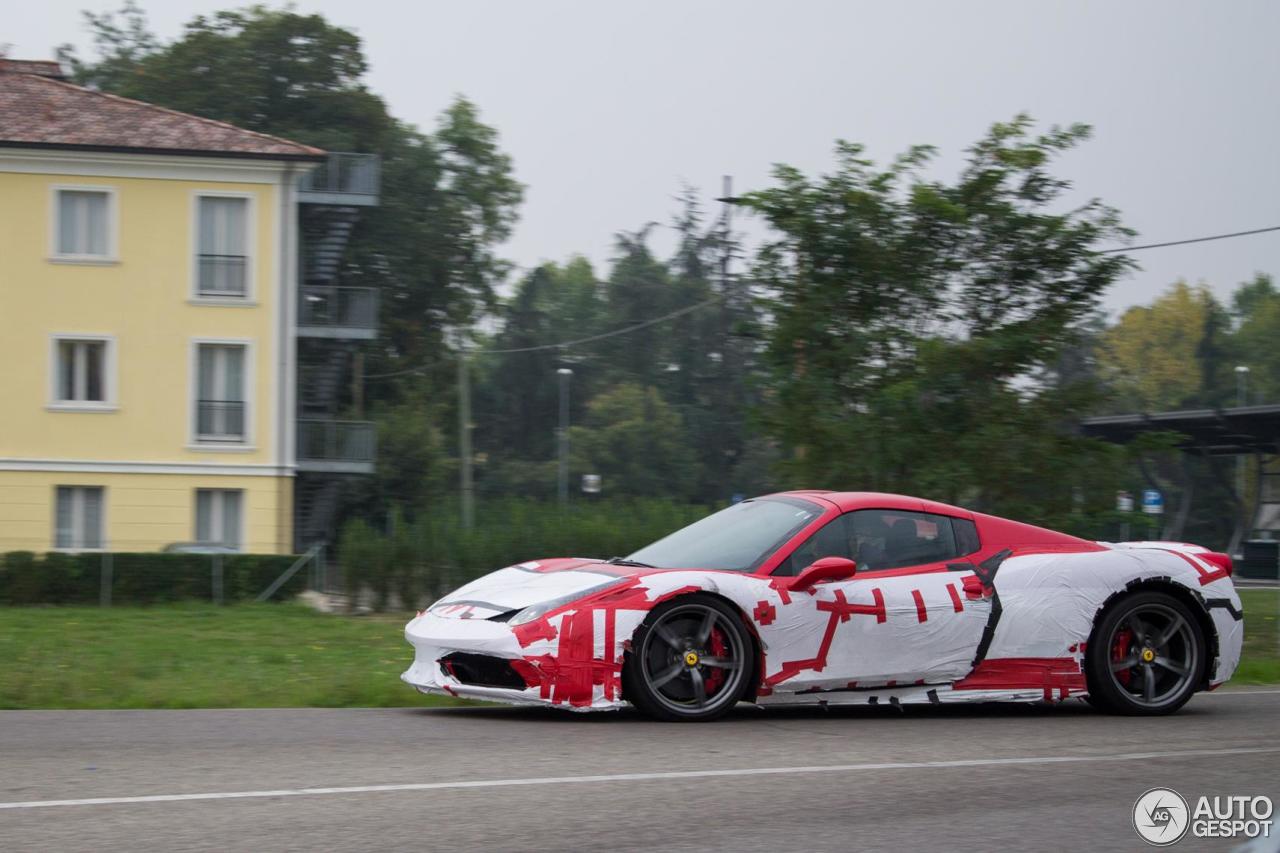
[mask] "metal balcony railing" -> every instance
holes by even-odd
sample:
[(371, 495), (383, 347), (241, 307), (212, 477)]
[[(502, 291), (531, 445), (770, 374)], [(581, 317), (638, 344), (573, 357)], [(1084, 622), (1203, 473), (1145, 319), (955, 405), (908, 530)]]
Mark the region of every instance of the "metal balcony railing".
[(304, 286), (299, 289), (300, 299), (298, 317), (298, 335), (313, 337), (352, 338), (370, 339), (376, 337), (378, 318), (378, 291), (373, 288), (333, 286)]
[(199, 440), (228, 442), (243, 441), (245, 436), (245, 405), (244, 401), (206, 400), (197, 400), (197, 436)]
[(380, 180), (380, 161), (377, 155), (361, 153), (330, 152), (326, 161), (303, 176), (299, 184), (302, 201), (344, 204), (376, 205)]
[(301, 418), (297, 419), (297, 453), (298, 467), (303, 470), (320, 470), (362, 472), (372, 472), (376, 449), (376, 432), (374, 423), (366, 421), (346, 421)]
[(197, 291), (200, 296), (211, 297), (243, 297), (246, 293), (246, 257), (237, 255), (200, 254), (198, 258), (198, 278)]

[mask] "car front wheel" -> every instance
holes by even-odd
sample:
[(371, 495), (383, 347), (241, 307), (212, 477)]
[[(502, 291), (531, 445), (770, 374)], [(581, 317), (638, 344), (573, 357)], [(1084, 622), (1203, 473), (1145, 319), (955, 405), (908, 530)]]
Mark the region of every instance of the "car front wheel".
[(670, 721), (704, 721), (720, 717), (732, 708), (745, 691), (749, 674), (754, 671), (754, 650), (741, 618), (733, 609), (716, 597), (694, 594), (665, 602), (654, 609), (637, 630), (624, 666), (623, 675), (628, 697), (637, 708), (652, 717)]

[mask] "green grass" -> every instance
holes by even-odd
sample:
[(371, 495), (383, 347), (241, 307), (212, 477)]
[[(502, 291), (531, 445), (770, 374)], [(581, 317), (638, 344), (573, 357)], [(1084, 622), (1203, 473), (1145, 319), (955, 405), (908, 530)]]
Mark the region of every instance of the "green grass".
[(300, 605), (243, 605), (224, 607), (193, 603), (146, 607), (50, 607), (0, 608), (0, 708), (140, 708), (409, 706), (431, 704), (437, 699), (419, 694), (398, 678), (413, 656), (401, 630), (407, 619), (399, 615), (349, 617), (320, 614)]
[(1245, 612), (1245, 638), (1241, 663), (1230, 684), (1269, 684), (1280, 683), (1280, 590), (1249, 590), (1240, 590)]
[[(0, 708), (124, 709), (139, 708), (416, 706), (455, 703), (459, 700), (419, 695), (398, 679), (412, 657), (402, 635), (404, 615), (348, 617), (319, 614), (300, 605), (243, 605), (220, 608), (195, 603), (145, 607), (52, 607), (0, 608)], [(1243, 660), (1231, 685), (1280, 683), (1280, 591), (1244, 590), (1246, 636)]]

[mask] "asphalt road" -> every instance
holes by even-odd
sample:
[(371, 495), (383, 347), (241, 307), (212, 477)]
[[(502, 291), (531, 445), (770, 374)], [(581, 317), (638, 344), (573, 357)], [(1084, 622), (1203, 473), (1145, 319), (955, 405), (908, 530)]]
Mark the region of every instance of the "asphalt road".
[[(1169, 786), (1185, 795), (1267, 794), (1280, 803), (1280, 690), (1199, 695), (1174, 718), (1134, 719), (1099, 716), (1082, 704), (945, 708), (741, 711), (714, 725), (657, 724), (630, 714), (578, 715), (537, 709), (265, 710), (0, 713), (0, 850), (19, 850), (483, 850), (678, 849), (789, 850), (915, 849), (964, 850), (1145, 850), (1130, 823), (1134, 800), (1150, 787)], [(1188, 837), (1175, 849), (1207, 849)]]

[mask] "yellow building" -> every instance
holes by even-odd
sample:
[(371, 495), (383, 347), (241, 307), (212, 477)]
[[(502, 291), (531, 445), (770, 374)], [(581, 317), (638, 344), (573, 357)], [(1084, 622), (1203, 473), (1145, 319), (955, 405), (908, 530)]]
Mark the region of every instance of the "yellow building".
[[(326, 161), (326, 152), (289, 141), (85, 89), (63, 80), (55, 63), (0, 60), (0, 358), (0, 550), (88, 550), (149, 551), (175, 543), (217, 543), (252, 553), (287, 553), (296, 549), (294, 488), (297, 471), (358, 473), (372, 469), (372, 427), (313, 418), (298, 420), (297, 371), (299, 305), (311, 332), (321, 339), (373, 337), (369, 300), (359, 303), (355, 333), (341, 331), (353, 312), (328, 279), (308, 288), (300, 273), (300, 178)], [(323, 187), (313, 202), (341, 203), (343, 186)], [(298, 440), (314, 447), (299, 464)]]

